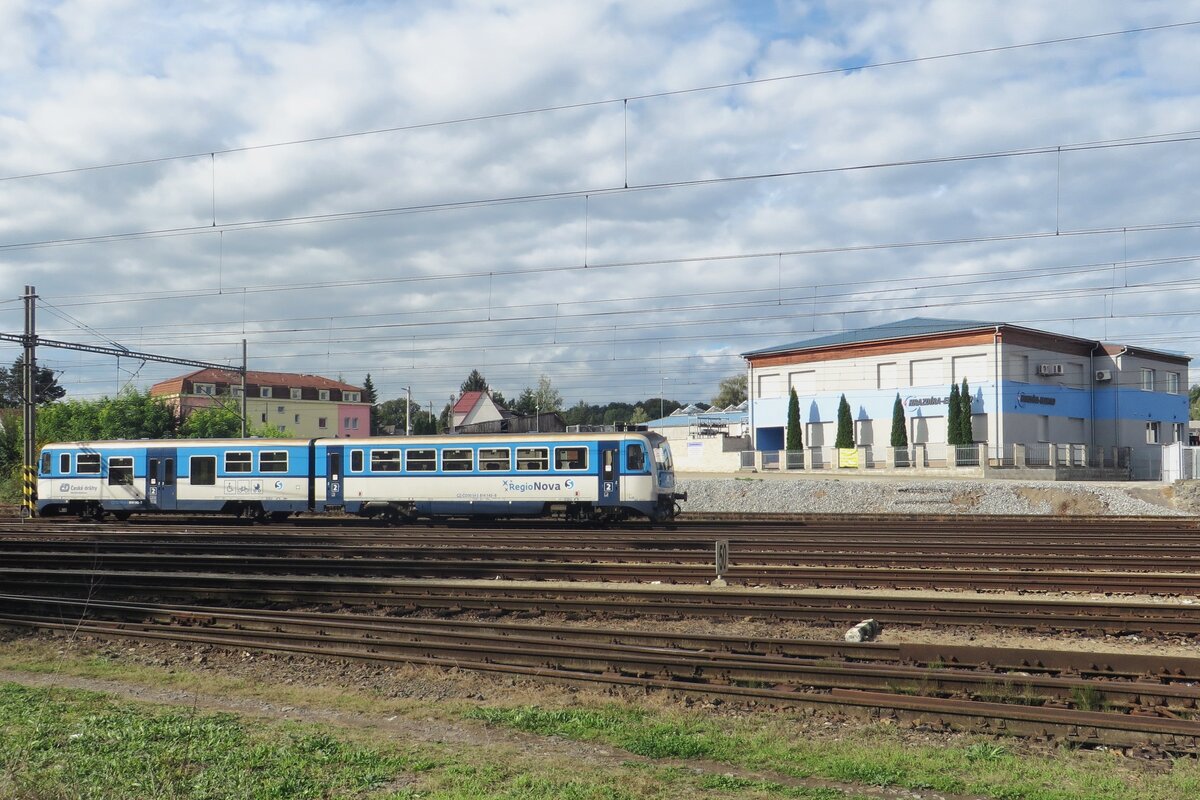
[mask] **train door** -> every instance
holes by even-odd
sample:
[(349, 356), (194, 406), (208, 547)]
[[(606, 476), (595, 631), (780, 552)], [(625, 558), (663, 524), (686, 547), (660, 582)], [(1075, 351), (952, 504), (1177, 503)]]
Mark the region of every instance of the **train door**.
[(344, 446), (327, 446), (326, 503), (330, 505), (344, 505), (344, 483), (343, 464)]
[(600, 471), (599, 506), (614, 506), (619, 503), (620, 493), (619, 442), (607, 442), (601, 441), (598, 446), (601, 470)]
[(148, 506), (156, 510), (177, 510), (176, 477), (176, 465), (177, 455), (176, 450), (167, 448), (152, 448), (147, 451), (146, 497)]

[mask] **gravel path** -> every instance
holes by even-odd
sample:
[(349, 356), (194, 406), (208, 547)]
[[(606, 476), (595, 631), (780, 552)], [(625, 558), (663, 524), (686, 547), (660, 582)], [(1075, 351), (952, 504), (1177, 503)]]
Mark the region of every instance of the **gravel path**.
[(1100, 484), (1096, 483), (947, 480), (836, 478), (820, 479), (779, 476), (715, 477), (692, 475), (678, 477), (679, 488), (688, 492), (689, 499), (681, 505), (686, 512), (792, 513), (1005, 514), (1025, 515), (1058, 514), (1132, 516), (1188, 516), (1172, 506), (1171, 490), (1159, 484)]

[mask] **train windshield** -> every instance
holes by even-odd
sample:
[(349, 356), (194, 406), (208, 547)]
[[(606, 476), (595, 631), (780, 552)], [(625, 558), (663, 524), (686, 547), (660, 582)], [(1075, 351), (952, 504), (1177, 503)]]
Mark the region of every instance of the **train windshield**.
[(673, 471), (673, 462), (669, 444), (663, 442), (654, 448), (655, 458), (656, 464), (659, 470)]

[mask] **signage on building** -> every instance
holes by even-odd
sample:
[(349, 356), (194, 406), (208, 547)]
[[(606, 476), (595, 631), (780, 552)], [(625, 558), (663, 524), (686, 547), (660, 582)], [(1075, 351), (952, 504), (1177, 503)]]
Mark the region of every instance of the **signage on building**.
[(1026, 405), (1043, 405), (1052, 406), (1056, 404), (1056, 397), (1044, 396), (1019, 393), (1017, 396), (1017, 406), (1022, 407)]
[(946, 405), (949, 401), (948, 397), (932, 397), (910, 397), (905, 400), (905, 405), (911, 408), (918, 407), (940, 405)]

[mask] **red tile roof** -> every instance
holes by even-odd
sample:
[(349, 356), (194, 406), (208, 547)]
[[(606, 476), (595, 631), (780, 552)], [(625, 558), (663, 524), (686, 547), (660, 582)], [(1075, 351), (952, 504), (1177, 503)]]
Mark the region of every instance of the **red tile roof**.
[(485, 393), (481, 391), (471, 391), (462, 393), (462, 394), (453, 407), (452, 412), (458, 414), (467, 414), (476, 406)]
[[(247, 371), (246, 379), (247, 385), (268, 386), (285, 386), (291, 388), (333, 389), (362, 392), (362, 388), (319, 376), (302, 374), (258, 371)], [(161, 381), (150, 388), (150, 395), (174, 395), (182, 393), (185, 381), (205, 383), (224, 383), (236, 385), (240, 384), (241, 378), (237, 372), (214, 369), (205, 369)]]

